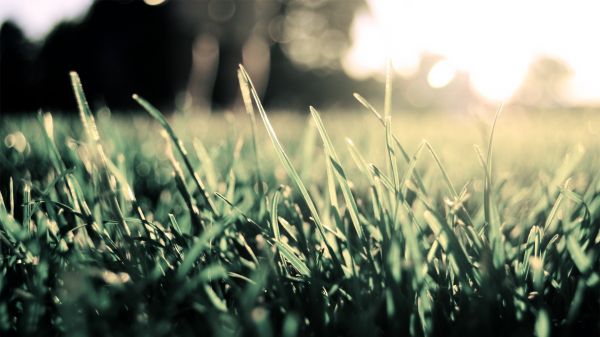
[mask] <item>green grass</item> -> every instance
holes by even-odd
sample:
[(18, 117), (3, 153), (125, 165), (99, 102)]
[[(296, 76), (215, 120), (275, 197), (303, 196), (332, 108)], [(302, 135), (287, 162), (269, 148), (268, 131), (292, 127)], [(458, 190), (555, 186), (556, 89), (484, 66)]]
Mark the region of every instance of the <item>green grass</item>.
[(247, 113), (234, 116), (174, 116), (168, 118), (140, 96), (133, 97), (150, 115), (112, 116), (106, 108), (92, 114), (77, 75), (71, 74), (80, 120), (40, 113), (36, 118), (2, 118), (0, 154), (0, 330), (2, 335), (86, 335), (345, 336), (444, 336), (485, 335), (538, 336), (595, 335), (600, 334), (600, 157), (599, 115), (591, 113), (526, 113), (507, 106), (495, 123), (493, 114), (428, 114), (424, 116), (391, 110), (392, 84), (388, 79), (383, 114), (358, 94), (357, 111), (322, 113), (312, 106), (305, 115), (265, 112), (247, 74), (240, 68), (240, 84)]

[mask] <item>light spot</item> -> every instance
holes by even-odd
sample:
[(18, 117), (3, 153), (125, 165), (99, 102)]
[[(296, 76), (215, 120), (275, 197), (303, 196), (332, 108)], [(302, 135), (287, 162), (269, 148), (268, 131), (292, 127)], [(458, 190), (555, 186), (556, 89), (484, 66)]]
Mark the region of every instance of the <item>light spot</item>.
[(267, 317), (268, 313), (265, 309), (261, 307), (256, 307), (258, 308), (254, 308), (251, 312), (251, 315), (252, 319), (256, 322), (260, 322), (264, 321)]
[(144, 2), (148, 5), (152, 6), (156, 6), (161, 4), (165, 2), (165, 0), (144, 0)]
[(17, 131), (6, 136), (4, 140), (4, 141), (6, 147), (15, 149), (16, 151), (20, 153), (24, 152), (27, 146), (27, 141), (25, 137), (21, 132)]
[(231, 0), (211, 0), (208, 5), (208, 13), (211, 19), (219, 22), (223, 22), (228, 20), (232, 18), (235, 13), (236, 9), (235, 3)]
[(455, 78), (456, 74), (456, 69), (449, 61), (445, 60), (441, 60), (436, 63), (431, 69), (428, 74), (427, 79), (428, 84), (433, 88), (442, 88), (448, 85)]

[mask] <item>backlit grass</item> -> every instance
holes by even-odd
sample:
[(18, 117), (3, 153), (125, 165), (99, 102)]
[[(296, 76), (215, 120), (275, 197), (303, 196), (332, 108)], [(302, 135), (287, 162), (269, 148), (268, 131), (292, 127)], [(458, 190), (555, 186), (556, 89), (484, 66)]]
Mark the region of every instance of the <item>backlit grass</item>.
[(426, 115), (392, 112), (389, 93), (381, 113), (359, 95), (357, 105), (361, 112), (321, 114), (318, 108), (306, 108), (309, 115), (289, 114), (272, 115), (264, 110), (247, 74), (240, 68), (240, 85), (247, 112), (231, 118), (219, 116), (167, 118), (139, 95), (132, 96), (149, 116), (112, 116), (104, 109), (95, 114), (89, 108), (77, 74), (71, 74), (80, 120), (40, 113), (36, 118), (2, 119), (0, 162), (0, 331), (8, 335), (99, 335), (332, 336), (597, 335), (600, 331), (600, 196), (598, 116), (591, 113), (531, 114), (506, 108), (494, 125), (494, 115)]

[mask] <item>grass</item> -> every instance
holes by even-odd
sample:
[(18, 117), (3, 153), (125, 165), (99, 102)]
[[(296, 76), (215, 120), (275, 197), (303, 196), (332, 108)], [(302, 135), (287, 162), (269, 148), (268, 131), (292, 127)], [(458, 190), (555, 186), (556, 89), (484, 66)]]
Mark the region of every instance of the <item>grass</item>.
[(231, 120), (221, 117), (166, 117), (139, 95), (132, 96), (152, 118), (112, 116), (104, 109), (92, 114), (77, 74), (70, 74), (81, 121), (43, 113), (36, 120), (4, 118), (0, 131), (5, 142), (0, 154), (0, 330), (3, 335), (86, 335), (345, 336), (430, 336), (467, 335), (558, 336), (579, 334), (596, 335), (600, 332), (600, 214), (599, 137), (593, 127), (600, 119), (594, 114), (527, 114), (508, 109), (490, 126), (491, 116), (392, 114), (391, 79), (386, 86), (386, 98), (382, 115), (361, 95), (354, 95), (366, 109), (360, 114), (323, 114), (311, 106), (308, 122), (303, 116), (287, 114), (271, 115), (264, 110), (248, 76), (241, 67), (239, 78), (247, 114)]

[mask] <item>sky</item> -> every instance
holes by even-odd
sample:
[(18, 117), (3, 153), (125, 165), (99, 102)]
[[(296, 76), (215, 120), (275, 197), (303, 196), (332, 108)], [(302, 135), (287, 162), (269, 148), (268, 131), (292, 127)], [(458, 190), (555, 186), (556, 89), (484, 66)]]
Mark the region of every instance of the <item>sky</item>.
[(59, 22), (65, 20), (71, 20), (82, 16), (89, 8), (94, 0), (0, 0), (0, 23), (10, 19), (18, 24), (28, 37), (33, 40), (40, 40)]
[(343, 61), (346, 71), (358, 78), (382, 72), (389, 57), (400, 74), (409, 75), (416, 70), (420, 56), (424, 53), (440, 54), (446, 60), (430, 71), (429, 81), (432, 86), (443, 86), (457, 69), (469, 73), (474, 88), (483, 96), (493, 100), (508, 100), (521, 83), (531, 62), (541, 56), (549, 56), (565, 62), (572, 72), (567, 88), (567, 97), (575, 103), (600, 103), (600, 47), (597, 42), (600, 29), (600, 2), (579, 0), (504, 0), (500, 1), (484, 0), (368, 0), (369, 8), (357, 14), (352, 29), (353, 45)]
[[(353, 43), (342, 63), (347, 73), (358, 79), (382, 73), (387, 60), (391, 59), (397, 72), (407, 76), (416, 70), (421, 55), (428, 53), (440, 55), (445, 59), (434, 66), (428, 77), (431, 87), (442, 87), (451, 82), (457, 70), (469, 73), (474, 88), (483, 96), (491, 100), (508, 100), (521, 83), (531, 62), (540, 56), (548, 56), (564, 61), (573, 73), (567, 86), (567, 96), (573, 103), (600, 103), (600, 46), (597, 42), (597, 34), (600, 30), (600, 1), (586, 0), (366, 0), (369, 6), (356, 14), (351, 30)], [(93, 0), (0, 0), (0, 22), (11, 19), (17, 22), (32, 40), (41, 40), (58, 21), (80, 18), (89, 7)], [(162, 0), (147, 0), (147, 2), (162, 2)]]

